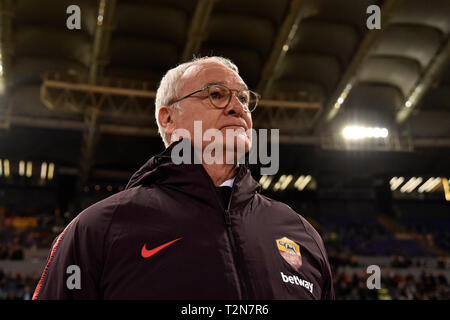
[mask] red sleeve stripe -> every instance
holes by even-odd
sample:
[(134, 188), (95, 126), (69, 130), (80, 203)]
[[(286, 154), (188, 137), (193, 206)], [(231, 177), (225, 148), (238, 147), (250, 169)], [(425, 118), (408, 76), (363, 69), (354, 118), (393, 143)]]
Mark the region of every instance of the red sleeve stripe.
[(39, 293), (43, 283), (48, 271), (50, 265), (52, 261), (60, 242), (63, 238), (64, 235), (73, 221), (63, 230), (63, 231), (59, 236), (54, 245), (52, 249), (48, 260), (46, 266), (35, 290), (33, 295), (32, 300), (37, 300)]

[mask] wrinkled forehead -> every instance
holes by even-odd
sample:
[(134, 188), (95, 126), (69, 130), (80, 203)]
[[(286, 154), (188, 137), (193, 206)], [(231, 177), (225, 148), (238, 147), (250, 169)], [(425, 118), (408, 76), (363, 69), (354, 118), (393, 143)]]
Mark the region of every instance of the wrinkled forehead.
[(247, 89), (247, 86), (240, 76), (236, 72), (218, 62), (206, 62), (208, 63), (195, 64), (186, 69), (180, 79), (181, 83), (180, 90), (185, 91), (193, 90), (194, 91), (202, 88), (209, 84), (216, 83), (221, 83), (233, 89)]

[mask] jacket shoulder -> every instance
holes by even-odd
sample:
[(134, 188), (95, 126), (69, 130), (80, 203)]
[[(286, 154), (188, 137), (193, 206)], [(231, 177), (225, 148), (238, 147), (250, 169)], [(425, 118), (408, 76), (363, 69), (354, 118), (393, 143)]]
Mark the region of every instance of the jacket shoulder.
[[(72, 220), (53, 242), (48, 259), (40, 280), (33, 295), (33, 299), (95, 299), (99, 298), (98, 289), (104, 258), (104, 241), (117, 206), (120, 201), (121, 195), (117, 194), (93, 204), (85, 209)], [(71, 290), (66, 286), (67, 268), (76, 266), (82, 275), (81, 280), (81, 286), (84, 290)]]
[(77, 224), (78, 227), (98, 229), (104, 229), (111, 221), (118, 206), (122, 204), (124, 200), (124, 194), (122, 194), (123, 191), (118, 193), (97, 202), (93, 204), (86, 208), (82, 211), (75, 217), (73, 222)]

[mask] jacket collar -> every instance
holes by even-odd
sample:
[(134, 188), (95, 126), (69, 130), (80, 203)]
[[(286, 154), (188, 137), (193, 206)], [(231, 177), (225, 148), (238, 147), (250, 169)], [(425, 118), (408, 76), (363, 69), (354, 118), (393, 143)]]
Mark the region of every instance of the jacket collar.
[[(164, 186), (170, 189), (174, 189), (205, 202), (214, 207), (220, 207), (219, 202), (214, 194), (214, 184), (204, 168), (202, 164), (195, 164), (193, 160), (190, 164), (176, 164), (172, 162), (171, 153), (173, 148), (185, 139), (173, 143), (161, 153), (151, 158), (136, 172), (131, 177), (126, 187), (128, 189), (141, 185), (149, 186), (154, 185)], [(241, 164), (234, 181), (231, 205), (231, 209), (243, 205), (251, 199), (255, 193), (259, 191), (260, 186), (253, 178), (247, 164)], [(193, 148), (189, 142), (191, 149), (192, 161), (194, 156)]]

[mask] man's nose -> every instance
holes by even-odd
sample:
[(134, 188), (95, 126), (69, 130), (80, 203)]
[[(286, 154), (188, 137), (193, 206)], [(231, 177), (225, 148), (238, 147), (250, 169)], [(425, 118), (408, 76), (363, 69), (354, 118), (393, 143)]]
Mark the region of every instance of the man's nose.
[(231, 115), (242, 116), (245, 111), (246, 106), (242, 104), (239, 100), (236, 93), (234, 92), (232, 92), (232, 94), (231, 99), (229, 104), (225, 109), (225, 111), (227, 115)]

